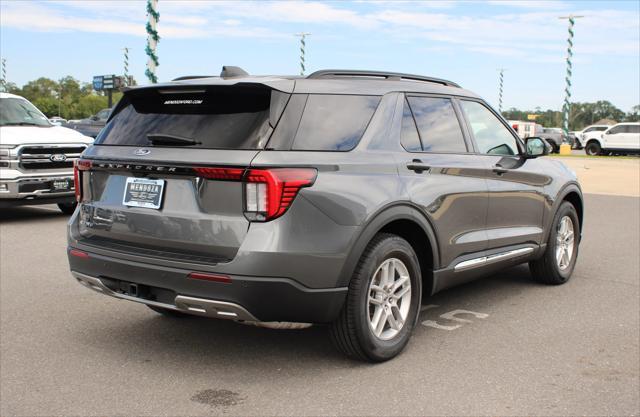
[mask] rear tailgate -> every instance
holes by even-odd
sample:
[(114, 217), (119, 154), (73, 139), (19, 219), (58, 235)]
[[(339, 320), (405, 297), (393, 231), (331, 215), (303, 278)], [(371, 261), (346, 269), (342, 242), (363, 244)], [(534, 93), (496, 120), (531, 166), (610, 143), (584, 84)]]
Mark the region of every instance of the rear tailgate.
[(126, 95), (94, 145), (86, 151), (79, 175), (81, 200), (78, 229), (82, 243), (107, 249), (163, 259), (210, 264), (230, 261), (234, 258), (248, 230), (249, 223), (244, 214), (243, 185), (239, 180), (244, 170), (265, 145), (289, 96), (263, 86), (244, 87), (204, 88), (192, 91), (148, 89), (140, 93)]

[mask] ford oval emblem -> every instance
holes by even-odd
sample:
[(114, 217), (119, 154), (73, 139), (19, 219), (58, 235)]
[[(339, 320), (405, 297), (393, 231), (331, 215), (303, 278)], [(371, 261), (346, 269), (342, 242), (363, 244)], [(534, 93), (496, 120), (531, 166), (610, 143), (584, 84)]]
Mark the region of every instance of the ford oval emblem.
[(62, 162), (66, 161), (67, 157), (65, 154), (52, 154), (49, 159), (53, 162)]
[(142, 156), (150, 154), (151, 150), (147, 148), (139, 148), (141, 149), (136, 149), (134, 152), (135, 155)]

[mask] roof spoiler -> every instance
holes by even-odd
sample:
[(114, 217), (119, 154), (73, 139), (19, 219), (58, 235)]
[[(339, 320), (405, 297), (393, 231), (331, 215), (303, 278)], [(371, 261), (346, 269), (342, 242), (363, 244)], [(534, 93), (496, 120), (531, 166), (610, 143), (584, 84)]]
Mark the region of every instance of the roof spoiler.
[[(247, 72), (241, 68), (237, 66), (223, 66), (220, 75), (221, 78), (230, 78), (248, 76), (250, 75)], [(191, 75), (185, 76), (177, 77), (171, 81), (182, 81), (186, 80), (207, 78), (214, 77), (211, 75)]]

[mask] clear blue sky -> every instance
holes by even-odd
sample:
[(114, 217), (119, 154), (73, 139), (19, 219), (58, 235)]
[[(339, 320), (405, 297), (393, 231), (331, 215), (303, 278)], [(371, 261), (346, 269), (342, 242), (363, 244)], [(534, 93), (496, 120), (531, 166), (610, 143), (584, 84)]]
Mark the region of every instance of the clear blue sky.
[[(586, 15), (575, 24), (573, 101), (609, 100), (625, 111), (640, 103), (640, 6), (638, 1), (489, 1), (485, 2), (447, 1), (420, 2), (398, 1), (223, 2), (159, 0), (160, 32), (158, 76), (161, 82), (185, 74), (218, 74), (222, 65), (239, 65), (254, 74), (296, 74), (299, 70), (299, 44), (293, 33), (303, 31), (312, 33), (307, 42), (307, 73), (324, 68), (379, 69), (431, 75), (454, 80), (497, 104), (498, 67), (505, 67), (504, 107), (561, 109), (563, 97), (567, 31), (567, 22), (557, 18), (570, 13)], [(94, 75), (123, 72), (121, 47), (130, 47), (130, 71), (140, 83), (145, 83), (145, 30), (146, 14), (144, 1), (0, 1), (0, 55), (7, 60), (7, 80), (20, 85), (42, 76), (57, 79), (67, 74), (88, 83)]]

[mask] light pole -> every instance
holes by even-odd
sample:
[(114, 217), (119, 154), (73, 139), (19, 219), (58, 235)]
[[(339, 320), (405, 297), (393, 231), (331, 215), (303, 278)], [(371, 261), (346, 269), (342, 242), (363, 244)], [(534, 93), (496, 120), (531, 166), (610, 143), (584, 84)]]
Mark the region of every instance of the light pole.
[(565, 90), (565, 97), (563, 107), (563, 143), (569, 143), (569, 119), (570, 105), (571, 91), (572, 61), (573, 54), (572, 50), (574, 33), (573, 28), (575, 23), (575, 19), (585, 17), (583, 16), (570, 15), (559, 17), (559, 19), (568, 19), (569, 24), (568, 29), (568, 42), (566, 62), (566, 74), (565, 79), (566, 83)]
[(300, 67), (301, 67), (300, 71), (300, 75), (304, 77), (305, 67), (305, 49), (306, 45), (305, 40), (306, 36), (311, 35), (311, 33), (309, 33), (301, 32), (294, 35), (300, 37)]
[(157, 44), (160, 38), (158, 34), (157, 27), (160, 15), (157, 10), (158, 6), (158, 0), (147, 0), (146, 8), (148, 17), (148, 21), (146, 25), (147, 39), (147, 43), (145, 51), (148, 56), (147, 67), (145, 74), (152, 83), (157, 83), (156, 68), (159, 64), (158, 58), (156, 52)]
[(4, 92), (6, 89), (6, 83), (7, 85), (6, 78), (6, 60), (4, 57), (1, 61), (1, 74), (0, 87)]
[(129, 47), (125, 47), (124, 49), (123, 47), (124, 57), (124, 80), (125, 86), (129, 86), (129, 81), (128, 68), (129, 62), (128, 64), (129, 59), (128, 55), (129, 51)]
[(504, 73), (505, 69), (500, 67), (499, 72), (499, 94), (498, 101), (499, 113), (502, 114), (503, 94), (503, 85)]

